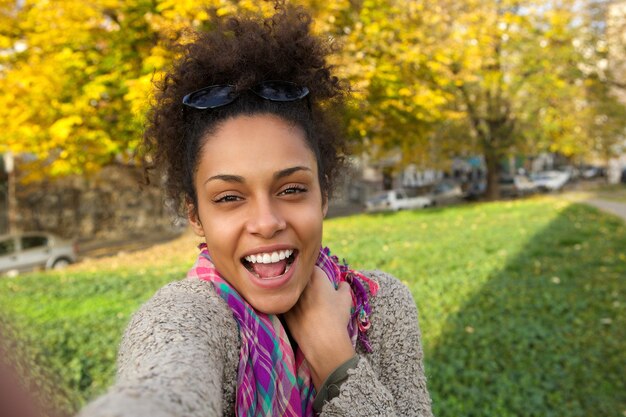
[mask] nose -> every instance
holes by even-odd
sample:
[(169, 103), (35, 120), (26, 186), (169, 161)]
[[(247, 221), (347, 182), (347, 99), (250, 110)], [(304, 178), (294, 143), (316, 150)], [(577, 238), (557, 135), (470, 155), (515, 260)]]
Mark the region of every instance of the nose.
[(249, 233), (268, 239), (273, 237), (286, 228), (286, 222), (279, 209), (270, 199), (261, 199), (252, 204), (246, 228)]

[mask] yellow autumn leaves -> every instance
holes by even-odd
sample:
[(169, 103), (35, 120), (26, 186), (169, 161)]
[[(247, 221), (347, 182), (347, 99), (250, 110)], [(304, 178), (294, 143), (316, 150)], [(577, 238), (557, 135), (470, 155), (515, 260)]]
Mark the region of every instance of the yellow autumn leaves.
[[(299, 0), (314, 16), (316, 33), (343, 47), (340, 53), (330, 59), (341, 76), (351, 81), (355, 95), (348, 112), (344, 116), (357, 152), (366, 149), (376, 157), (401, 150), (407, 162), (431, 159), (436, 152), (485, 154), (480, 134), (498, 134), (483, 129), (495, 120), (515, 121), (513, 130), (498, 141), (492, 141), (498, 153), (550, 150), (573, 156), (610, 148), (624, 112), (599, 78), (578, 69), (583, 63), (589, 67), (606, 51), (593, 45), (604, 45), (589, 32), (591, 22), (586, 9), (575, 10), (573, 0), (556, 3), (540, 0), (521, 8), (515, 1), (389, 0), (339, 1)], [(150, 99), (152, 80), (161, 76), (173, 57), (167, 45), (171, 41), (186, 42), (186, 28), (206, 28), (210, 14), (231, 15), (244, 11), (269, 15), (274, 8), (271, 2), (220, 0), (93, 0), (86, 3), (80, 0), (0, 0), (0, 153), (8, 150), (37, 159), (29, 167), (29, 178), (90, 172), (113, 161), (132, 163), (141, 133), (143, 117)], [(593, 121), (605, 120), (601, 127)]]

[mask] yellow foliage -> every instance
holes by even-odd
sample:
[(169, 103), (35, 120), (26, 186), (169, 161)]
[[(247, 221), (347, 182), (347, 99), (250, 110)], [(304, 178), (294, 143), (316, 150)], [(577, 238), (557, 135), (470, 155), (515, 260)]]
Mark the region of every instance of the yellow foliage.
[(125, 100), (131, 103), (131, 110), (133, 115), (137, 118), (141, 119), (148, 107), (151, 96), (153, 74), (147, 74), (135, 79), (126, 81), (128, 91), (124, 97)]
[(69, 137), (73, 130), (75, 125), (78, 125), (82, 123), (82, 118), (78, 116), (70, 116), (58, 120), (51, 125), (49, 131), (52, 139), (56, 141), (62, 142)]
[[(315, 31), (343, 47), (343, 52), (330, 59), (342, 76), (350, 80), (354, 93), (346, 119), (350, 134), (360, 143), (376, 143), (381, 154), (398, 149), (419, 158), (446, 142), (446, 149), (466, 149), (455, 133), (467, 130), (470, 104), (481, 121), (499, 116), (496, 110), (509, 105), (522, 128), (533, 130), (533, 136), (546, 140), (536, 147), (559, 149), (566, 154), (584, 151), (577, 143), (583, 134), (574, 131), (582, 122), (572, 104), (591, 85), (571, 83), (565, 74), (567, 66), (581, 58), (570, 48), (557, 49), (556, 45), (570, 45), (574, 30), (572, 0), (561, 0), (558, 8), (543, 0), (528, 6), (523, 13), (515, 11), (513, 0), (499, 2), (476, 0), (445, 1), (405, 0), (324, 1), (300, 0), (315, 15)], [(0, 34), (0, 51), (18, 44), (25, 48), (20, 54), (0, 53), (0, 124), (3, 130), (0, 151), (28, 152), (44, 160), (57, 154), (59, 162), (31, 166), (45, 176), (93, 170), (115, 158), (127, 158), (138, 145), (143, 117), (151, 96), (151, 79), (160, 77), (174, 56), (166, 47), (168, 41), (188, 42), (187, 28), (202, 28), (212, 11), (222, 16), (246, 11), (268, 15), (272, 12), (272, 2), (249, 0), (156, 0), (150, 3), (137, 0), (24, 0), (22, 9), (15, 9), (15, 0), (0, 0), (0, 27), (13, 29)], [(558, 110), (541, 116), (537, 110), (548, 103)]]

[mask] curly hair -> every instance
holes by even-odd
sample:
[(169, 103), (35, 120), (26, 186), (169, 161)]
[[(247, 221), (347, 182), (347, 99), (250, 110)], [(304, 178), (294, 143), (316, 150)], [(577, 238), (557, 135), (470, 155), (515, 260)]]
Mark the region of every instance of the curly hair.
[[(211, 23), (213, 30), (192, 32), (192, 42), (176, 46), (180, 57), (161, 81), (155, 84), (155, 98), (148, 116), (143, 145), (153, 156), (153, 166), (164, 171), (166, 197), (171, 199), (178, 213), (183, 215), (187, 203), (192, 203), (194, 211), (197, 207), (197, 198), (193, 181), (204, 140), (226, 120), (241, 115), (272, 114), (301, 127), (305, 133), (307, 144), (316, 156), (320, 186), (325, 198), (330, 198), (335, 179), (344, 164), (345, 136), (336, 117), (350, 87), (331, 73), (332, 68), (326, 61), (326, 57), (334, 51), (334, 45), (311, 34), (312, 18), (302, 8), (282, 5), (282, 1), (276, 1), (274, 15), (266, 19), (250, 16), (224, 18), (213, 15)], [(239, 95), (235, 101), (225, 106), (209, 110), (183, 109), (182, 99), (186, 94), (204, 87), (218, 84), (234, 85)], [(310, 92), (306, 100), (291, 102), (278, 102), (262, 99), (249, 91), (250, 87), (267, 80), (289, 81), (308, 88)]]

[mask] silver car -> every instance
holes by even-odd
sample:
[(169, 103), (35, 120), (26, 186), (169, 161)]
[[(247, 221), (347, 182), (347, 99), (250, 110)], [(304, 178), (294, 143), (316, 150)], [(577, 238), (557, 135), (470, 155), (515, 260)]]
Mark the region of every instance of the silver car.
[(5, 274), (16, 275), (21, 272), (30, 271), (36, 269), (59, 269), (63, 268), (77, 260), (77, 249), (76, 245), (73, 241), (65, 240), (53, 234), (42, 232), (27, 232), (17, 234), (0, 236), (0, 274)]

